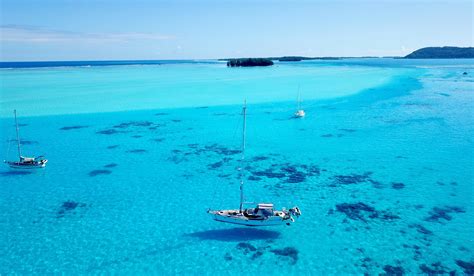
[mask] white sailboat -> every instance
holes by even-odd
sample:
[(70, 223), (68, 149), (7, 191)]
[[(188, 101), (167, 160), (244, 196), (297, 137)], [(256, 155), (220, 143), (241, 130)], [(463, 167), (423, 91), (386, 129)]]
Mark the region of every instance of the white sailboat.
[(299, 90), (298, 92), (297, 109), (297, 110), (294, 115), (297, 118), (301, 118), (305, 117), (305, 112), (301, 107), (301, 96)]
[(243, 123), (242, 146), (241, 168), (239, 168), (240, 174), (240, 205), (239, 209), (219, 210), (208, 210), (208, 213), (211, 214), (214, 220), (221, 222), (229, 223), (248, 226), (262, 226), (287, 225), (295, 221), (293, 217), (298, 217), (302, 214), (297, 206), (288, 210), (282, 209), (281, 211), (275, 210), (272, 203), (258, 203), (255, 208), (244, 209), (244, 198), (244, 180), (245, 176), (244, 172), (245, 146), (246, 120), (246, 104), (243, 105)]
[(45, 167), (48, 160), (43, 157), (44, 156), (34, 157), (28, 157), (22, 156), (21, 149), (21, 144), (19, 132), (19, 126), (18, 126), (16, 110), (14, 110), (14, 113), (16, 129), (17, 143), (19, 161), (5, 161), (7, 160), (3, 161), (12, 168), (19, 169), (32, 169), (43, 168)]

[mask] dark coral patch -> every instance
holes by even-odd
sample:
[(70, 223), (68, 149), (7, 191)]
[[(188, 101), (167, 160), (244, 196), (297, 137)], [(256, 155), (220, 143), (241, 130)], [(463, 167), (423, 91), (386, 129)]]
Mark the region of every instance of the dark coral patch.
[(397, 182), (393, 182), (392, 184), (392, 188), (398, 190), (402, 189), (406, 186), (405, 185), (404, 183)]
[(108, 135), (112, 135), (122, 133), (126, 133), (126, 131), (119, 131), (115, 129), (107, 129), (105, 130), (98, 131), (95, 133), (99, 134)]
[(112, 168), (117, 166), (119, 165), (115, 163), (111, 163), (103, 166), (106, 168)]
[(373, 185), (371, 186), (377, 189), (382, 189), (384, 187), (382, 183), (378, 181), (373, 180), (369, 180), (369, 182)]
[(165, 138), (152, 138), (154, 139), (149, 139), (156, 142), (161, 142), (165, 140)]
[(148, 127), (153, 126), (153, 123), (148, 121), (133, 121), (129, 122), (124, 122), (117, 125), (114, 125), (113, 128), (126, 129), (124, 128), (135, 127)]
[(74, 130), (79, 129), (87, 128), (90, 126), (82, 125), (78, 125), (76, 126), (66, 126), (59, 129), (60, 130), (66, 131), (70, 130)]
[(324, 138), (329, 138), (335, 136), (331, 134), (324, 134), (320, 136)]
[(108, 170), (104, 170), (100, 169), (98, 170), (94, 170), (90, 172), (89, 171), (89, 176), (92, 177), (94, 177), (100, 175), (107, 175), (112, 173), (112, 171)]
[(169, 113), (159, 112), (160, 113), (156, 113), (153, 115), (158, 116), (162, 116), (169, 115)]
[(292, 247), (286, 247), (282, 249), (279, 249), (269, 250), (276, 255), (282, 256), (286, 257), (290, 259), (291, 264), (296, 264), (296, 263), (298, 260), (298, 251), (296, 248)]
[(404, 274), (405, 272), (403, 268), (399, 266), (384, 265), (383, 269), (387, 275), (395, 275), (399, 276)]
[(233, 155), (238, 154), (242, 151), (238, 150), (236, 150), (225, 148), (227, 147), (216, 145), (218, 144), (212, 144), (214, 145), (206, 146), (205, 145), (205, 149), (216, 153), (222, 155)]
[(138, 154), (145, 153), (148, 151), (144, 149), (135, 149), (126, 151), (128, 153), (136, 153)]
[(233, 259), (231, 255), (228, 253), (227, 252), (224, 256), (224, 260), (229, 261), (231, 261)]
[(355, 132), (357, 131), (353, 129), (352, 129), (342, 128), (338, 130), (346, 132), (350, 133)]
[(267, 169), (263, 171), (256, 171), (250, 172), (255, 176), (263, 176), (269, 178), (279, 178), (279, 179), (287, 177), (286, 176), (286, 174), (282, 173), (275, 172), (270, 169)]
[(456, 260), (456, 264), (463, 269), (464, 273), (468, 274), (469, 275), (473, 275), (474, 273), (474, 262), (468, 262), (460, 260)]
[(106, 149), (114, 149), (120, 146), (118, 145), (111, 145), (106, 147), (108, 148)]
[(430, 230), (419, 224), (413, 224), (408, 227), (415, 228), (416, 228), (417, 232), (427, 235), (430, 235), (434, 233)]
[(306, 179), (306, 175), (304, 173), (300, 172), (296, 171), (298, 172), (291, 173), (286, 180), (283, 181), (286, 183), (297, 183), (304, 182)]
[(245, 242), (241, 242), (237, 244), (236, 248), (243, 251), (244, 254), (249, 254), (247, 253), (255, 251), (257, 250), (256, 247), (249, 243)]
[(289, 173), (295, 173), (297, 172), (297, 168), (296, 167), (291, 165), (288, 165), (284, 167), (283, 166), (281, 170), (284, 172)]
[(178, 122), (179, 122), (183, 121), (178, 119), (174, 119), (170, 121), (177, 123)]
[(273, 164), (268, 168), (264, 170), (255, 170), (254, 168), (250, 167), (247, 168), (253, 176), (258, 177), (274, 178), (281, 179), (285, 183), (300, 183), (305, 181), (307, 177), (316, 176), (320, 174), (320, 170), (317, 166), (311, 165), (303, 165), (284, 163), (286, 164)]
[(442, 220), (450, 221), (452, 218), (451, 213), (464, 213), (465, 211), (463, 208), (455, 206), (447, 206), (443, 207), (435, 207), (430, 211), (429, 215), (425, 220), (425, 221), (434, 222), (439, 222)]
[[(20, 144), (23, 145), (29, 145), (40, 144), (37, 141), (27, 140), (20, 140)], [(16, 144), (17, 140), (16, 139), (12, 139), (7, 141), (10, 142), (8, 143), (15, 142)]]
[(399, 219), (400, 217), (396, 215), (390, 213), (386, 211), (378, 211), (373, 207), (364, 203), (361, 202), (357, 203), (344, 203), (335, 205), (337, 211), (345, 214), (349, 218), (353, 220), (360, 220), (366, 222), (368, 218), (371, 219), (378, 219), (387, 221), (391, 221), (395, 219)]
[(336, 183), (344, 185), (355, 184), (356, 184), (369, 181), (370, 179), (371, 172), (366, 172), (366, 173), (359, 175), (360, 174), (344, 175), (336, 175), (332, 178), (334, 178)]
[(222, 166), (223, 164), (223, 162), (221, 161), (214, 163), (208, 165), (208, 168), (211, 169), (216, 169)]
[(437, 275), (445, 274), (449, 271), (447, 271), (447, 267), (443, 266), (440, 262), (437, 262), (432, 264), (429, 266), (425, 264), (420, 265), (419, 267), (422, 273), (432, 276)]
[(144, 136), (140, 135), (134, 135), (130, 137), (134, 138), (141, 138)]
[(373, 216), (376, 212), (375, 208), (364, 203), (360, 202), (358, 203), (349, 204), (351, 203), (336, 204), (336, 210), (339, 212), (343, 213), (349, 218), (353, 220), (359, 220), (366, 221), (366, 219), (363, 213), (367, 213), (371, 216)]
[(36, 141), (26, 140), (20, 140), (21, 145), (31, 145), (38, 144), (40, 143)]
[(254, 260), (263, 255), (263, 252), (262, 251), (258, 251), (256, 252), (251, 256), (251, 260)]
[(86, 205), (87, 204), (71, 201), (70, 200), (63, 202), (63, 203), (57, 212), (57, 216), (58, 218), (63, 217), (66, 213), (70, 212), (79, 207), (85, 207)]
[(250, 160), (256, 162), (261, 161), (268, 160), (269, 158), (270, 157), (262, 156), (256, 156), (254, 157)]
[(80, 205), (80, 203), (71, 201), (67, 201), (63, 203), (61, 207), (61, 210), (68, 211), (72, 210), (76, 208)]

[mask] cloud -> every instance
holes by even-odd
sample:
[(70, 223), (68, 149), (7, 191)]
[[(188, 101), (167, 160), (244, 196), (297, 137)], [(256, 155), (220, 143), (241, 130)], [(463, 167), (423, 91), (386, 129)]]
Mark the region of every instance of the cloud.
[(43, 27), (19, 25), (0, 25), (0, 41), (3, 42), (41, 43), (67, 43), (71, 42), (94, 43), (111, 43), (109, 42), (120, 43), (147, 40), (170, 40), (175, 38), (172, 36), (164, 35), (153, 33), (143, 33), (139, 32), (129, 33), (94, 33), (74, 32), (48, 29)]

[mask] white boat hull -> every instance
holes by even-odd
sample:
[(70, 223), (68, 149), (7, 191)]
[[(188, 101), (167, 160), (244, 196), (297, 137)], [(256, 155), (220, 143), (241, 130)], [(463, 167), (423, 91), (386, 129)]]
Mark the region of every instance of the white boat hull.
[(46, 165), (46, 163), (36, 164), (28, 164), (28, 165), (17, 163), (19, 162), (5, 162), (10, 168), (17, 169), (23, 169), (27, 170), (38, 169), (44, 168)]
[(299, 111), (295, 112), (294, 116), (298, 118), (302, 118), (305, 117), (305, 111), (303, 110), (297, 110)]
[(229, 210), (223, 211), (225, 212), (219, 211), (208, 211), (213, 217), (213, 219), (217, 221), (222, 222), (241, 225), (248, 226), (269, 226), (290, 225), (294, 220), (287, 218), (281, 216), (275, 215), (267, 217), (264, 219), (251, 219), (247, 217), (242, 213), (239, 212), (239, 210), (230, 210), (235, 212), (232, 212), (236, 214), (229, 214)]

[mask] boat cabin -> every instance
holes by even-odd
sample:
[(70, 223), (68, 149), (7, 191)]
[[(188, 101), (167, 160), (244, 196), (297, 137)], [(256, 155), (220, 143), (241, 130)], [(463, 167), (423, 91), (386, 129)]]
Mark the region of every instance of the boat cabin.
[(245, 210), (244, 213), (245, 216), (251, 219), (263, 219), (274, 215), (274, 209), (273, 204), (261, 203), (259, 204), (258, 204), (256, 208), (250, 208)]
[(25, 157), (21, 156), (20, 158), (20, 162), (23, 163), (35, 163), (37, 160), (35, 158), (29, 157)]

